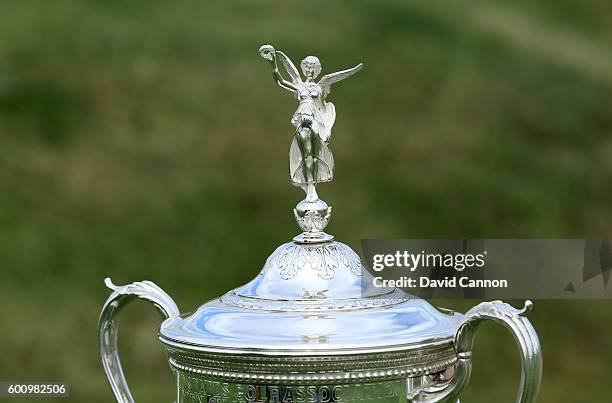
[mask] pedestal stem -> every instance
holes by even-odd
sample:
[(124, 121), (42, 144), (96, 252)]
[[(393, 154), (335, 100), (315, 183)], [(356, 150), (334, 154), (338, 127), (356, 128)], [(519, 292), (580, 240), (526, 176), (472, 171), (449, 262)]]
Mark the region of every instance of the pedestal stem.
[(334, 237), (323, 232), (330, 220), (332, 208), (324, 201), (319, 198), (314, 183), (310, 183), (303, 188), (306, 193), (306, 198), (297, 204), (294, 210), (294, 214), (296, 221), (303, 232), (293, 239), (297, 242), (302, 243), (315, 243), (331, 241)]
[(314, 183), (308, 183), (305, 190), (306, 194), (306, 201), (309, 202), (315, 202), (319, 199), (318, 195), (316, 191), (316, 187)]

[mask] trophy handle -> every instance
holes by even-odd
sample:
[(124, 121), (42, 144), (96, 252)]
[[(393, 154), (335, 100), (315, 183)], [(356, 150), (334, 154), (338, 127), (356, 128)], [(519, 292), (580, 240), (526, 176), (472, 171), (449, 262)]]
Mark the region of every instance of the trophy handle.
[(117, 315), (126, 304), (137, 298), (143, 299), (153, 303), (165, 319), (180, 315), (178, 307), (171, 297), (151, 281), (137, 282), (122, 286), (115, 286), (108, 277), (104, 283), (113, 291), (102, 309), (98, 325), (99, 343), (99, 348), (102, 364), (113, 392), (118, 403), (134, 403), (122, 369), (117, 346), (117, 334), (118, 320)]
[(474, 338), (480, 324), (486, 320), (492, 320), (503, 325), (511, 331), (520, 350), (522, 363), (522, 370), (520, 386), (516, 401), (518, 403), (535, 403), (541, 381), (542, 371), (542, 356), (539, 340), (534, 328), (525, 316), (526, 312), (532, 308), (532, 302), (527, 300), (524, 308), (520, 310), (500, 301), (484, 302), (468, 311), (455, 336), (455, 349), (458, 359), (454, 367), (440, 373), (426, 376), (422, 386), (411, 392), (408, 396), (408, 403), (425, 403), (442, 402), (455, 403), (470, 379), (471, 371), (471, 354)]
[(460, 325), (455, 338), (455, 346), (459, 361), (470, 361), (474, 337), (480, 324), (487, 319), (504, 325), (513, 335), (520, 350), (522, 367), (520, 386), (516, 400), (517, 403), (535, 403), (541, 382), (543, 364), (540, 343), (535, 330), (525, 315), (533, 306), (531, 301), (527, 300), (523, 309), (515, 309), (510, 305), (501, 301), (484, 302), (471, 309), (466, 313), (464, 322)]

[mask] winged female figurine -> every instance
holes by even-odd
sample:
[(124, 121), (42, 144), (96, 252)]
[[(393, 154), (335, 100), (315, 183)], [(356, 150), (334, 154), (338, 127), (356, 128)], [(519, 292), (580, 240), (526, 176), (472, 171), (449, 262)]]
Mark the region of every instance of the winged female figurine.
[[(331, 85), (356, 73), (364, 67), (361, 63), (352, 68), (325, 75), (317, 83), (315, 80), (321, 72), (321, 64), (318, 58), (314, 56), (308, 56), (302, 60), (301, 66), (305, 79), (303, 80), (298, 70), (290, 59), (282, 52), (269, 45), (263, 45), (259, 50), (261, 56), (272, 64), (273, 76), (279, 86), (294, 93), (299, 103), (291, 121), (296, 130), (290, 149), (290, 175), (292, 183), (303, 188), (311, 202), (316, 197), (315, 184), (322, 182), (327, 182), (333, 180), (334, 166), (334, 160), (329, 145), (331, 131), (336, 116), (335, 105), (325, 100), (330, 93)], [(279, 58), (291, 80), (284, 79), (278, 68), (277, 59)]]

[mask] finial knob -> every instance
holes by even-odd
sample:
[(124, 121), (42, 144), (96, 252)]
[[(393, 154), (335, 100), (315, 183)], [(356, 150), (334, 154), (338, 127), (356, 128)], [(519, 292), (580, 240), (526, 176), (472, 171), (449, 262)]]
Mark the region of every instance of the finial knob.
[(325, 201), (319, 199), (310, 202), (306, 200), (300, 201), (294, 210), (295, 219), (303, 233), (293, 238), (295, 241), (301, 243), (313, 243), (329, 241), (333, 240), (333, 236), (323, 232), (330, 220), (332, 211), (332, 207), (328, 205)]

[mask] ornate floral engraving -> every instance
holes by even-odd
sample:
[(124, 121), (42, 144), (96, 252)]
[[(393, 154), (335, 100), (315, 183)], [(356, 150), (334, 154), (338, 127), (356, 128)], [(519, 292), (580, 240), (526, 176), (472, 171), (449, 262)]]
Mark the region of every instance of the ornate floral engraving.
[(291, 245), (288, 247), (280, 250), (276, 259), (281, 277), (284, 279), (289, 279), (294, 277), (304, 266), (308, 261), (308, 254), (307, 250), (296, 245)]
[(339, 270), (347, 269), (356, 276), (361, 276), (361, 261), (358, 255), (347, 246), (339, 242), (331, 242), (312, 245), (299, 244), (291, 242), (280, 246), (270, 257), (267, 261), (262, 271), (278, 269), (282, 279), (289, 280), (296, 276), (299, 272), (305, 268), (315, 271), (322, 279), (333, 279), (338, 269)]

